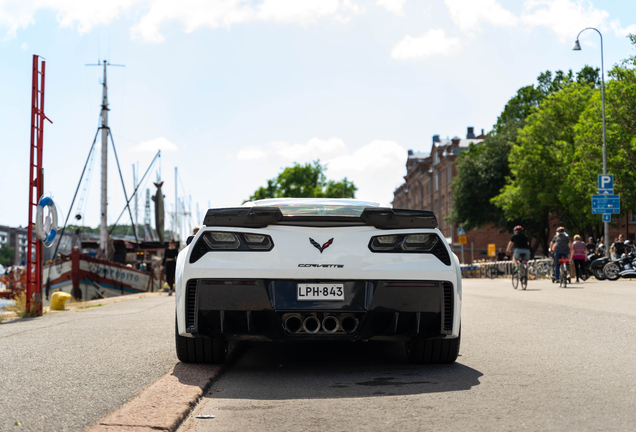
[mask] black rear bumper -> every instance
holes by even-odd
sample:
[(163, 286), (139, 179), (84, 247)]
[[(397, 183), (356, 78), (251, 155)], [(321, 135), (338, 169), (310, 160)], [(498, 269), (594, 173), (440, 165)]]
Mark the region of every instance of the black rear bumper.
[[(221, 334), (231, 340), (257, 339), (272, 340), (328, 339), (351, 340), (386, 339), (406, 340), (414, 336), (429, 338), (445, 337), (451, 334), (454, 315), (454, 291), (452, 283), (445, 281), (319, 281), (344, 283), (345, 301), (299, 301), (296, 297), (297, 283), (319, 282), (315, 280), (246, 280), (190, 279), (186, 285), (186, 331), (192, 334), (212, 337)], [(354, 317), (357, 324), (353, 330), (349, 327), (346, 332), (341, 326), (331, 333), (321, 328), (315, 333), (309, 333), (302, 329), (294, 334), (285, 328), (285, 320), (294, 314), (304, 321), (308, 317), (315, 317), (321, 322), (327, 316), (332, 315), (340, 321), (343, 317)]]

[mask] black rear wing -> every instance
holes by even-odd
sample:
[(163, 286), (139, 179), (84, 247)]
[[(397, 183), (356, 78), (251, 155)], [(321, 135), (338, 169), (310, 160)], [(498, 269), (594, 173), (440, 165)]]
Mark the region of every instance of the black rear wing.
[(349, 226), (364, 225), (373, 226), (379, 229), (399, 229), (422, 228), (433, 229), (439, 226), (434, 212), (422, 210), (396, 209), (376, 207), (366, 207), (359, 216), (305, 215), (292, 215), (284, 216), (279, 208), (275, 206), (254, 206), (252, 207), (239, 207), (212, 209), (208, 210), (202, 224), (209, 227), (214, 226), (259, 228), (277, 224), (284, 225), (307, 226)]

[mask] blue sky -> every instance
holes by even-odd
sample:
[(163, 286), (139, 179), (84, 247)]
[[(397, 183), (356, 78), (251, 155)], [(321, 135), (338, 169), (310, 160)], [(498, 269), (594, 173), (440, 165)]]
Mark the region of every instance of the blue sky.
[[(178, 167), (185, 193), (191, 195), (194, 220), (197, 202), (202, 215), (205, 208), (238, 205), (284, 167), (317, 159), (328, 164), (327, 177), (336, 181), (346, 176), (358, 185), (358, 198), (389, 203), (404, 174), (407, 149), (429, 151), (432, 135), (464, 137), (468, 126), (489, 131), (504, 105), (519, 87), (533, 83), (540, 71), (600, 66), (599, 36), (590, 30), (581, 35), (582, 52), (570, 50), (580, 29), (594, 26), (603, 32), (605, 68), (635, 53), (625, 36), (636, 31), (636, 1), (524, 0), (420, 0), (111, 0), (105, 3), (81, 0), (0, 0), (0, 182), (0, 224), (15, 226), (27, 223), (31, 66), (33, 53), (46, 57), (46, 114), (55, 123), (46, 125), (44, 139), (45, 190), (54, 197), (62, 216), (66, 216), (98, 123), (101, 68), (84, 66), (105, 58), (126, 68), (109, 67), (110, 119), (128, 192), (132, 186), (132, 164), (138, 163), (143, 173), (157, 149), (162, 149), (161, 169), (168, 212), (174, 204), (174, 167)], [(109, 222), (113, 222), (125, 203), (111, 150), (109, 164)], [(87, 224), (97, 226), (99, 210), (99, 163), (94, 160), (85, 214)], [(139, 216), (143, 220), (143, 198)]]

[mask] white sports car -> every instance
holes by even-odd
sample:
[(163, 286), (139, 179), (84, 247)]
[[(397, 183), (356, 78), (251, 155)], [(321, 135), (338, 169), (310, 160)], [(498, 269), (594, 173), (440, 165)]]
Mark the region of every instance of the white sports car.
[(404, 340), (408, 359), (415, 363), (453, 363), (456, 359), (460, 348), (461, 276), (459, 263), (439, 230), (434, 212), (397, 209), (375, 203), (351, 199), (325, 199), (285, 198), (247, 202), (242, 207), (208, 209), (202, 229), (187, 241), (189, 246), (178, 255), (176, 275), (176, 351), (180, 361), (192, 363), (222, 363), (225, 359), (228, 340)]

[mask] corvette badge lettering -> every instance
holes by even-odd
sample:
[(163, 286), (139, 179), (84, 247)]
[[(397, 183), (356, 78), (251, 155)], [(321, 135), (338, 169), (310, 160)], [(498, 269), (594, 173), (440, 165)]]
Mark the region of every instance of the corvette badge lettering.
[(345, 266), (341, 264), (298, 264), (298, 267), (308, 267), (327, 268), (342, 268)]
[(323, 250), (330, 246), (333, 242), (334, 239), (332, 238), (325, 243), (321, 246), (320, 245), (320, 244), (311, 238), (309, 238), (311, 244), (319, 250), (322, 255)]

